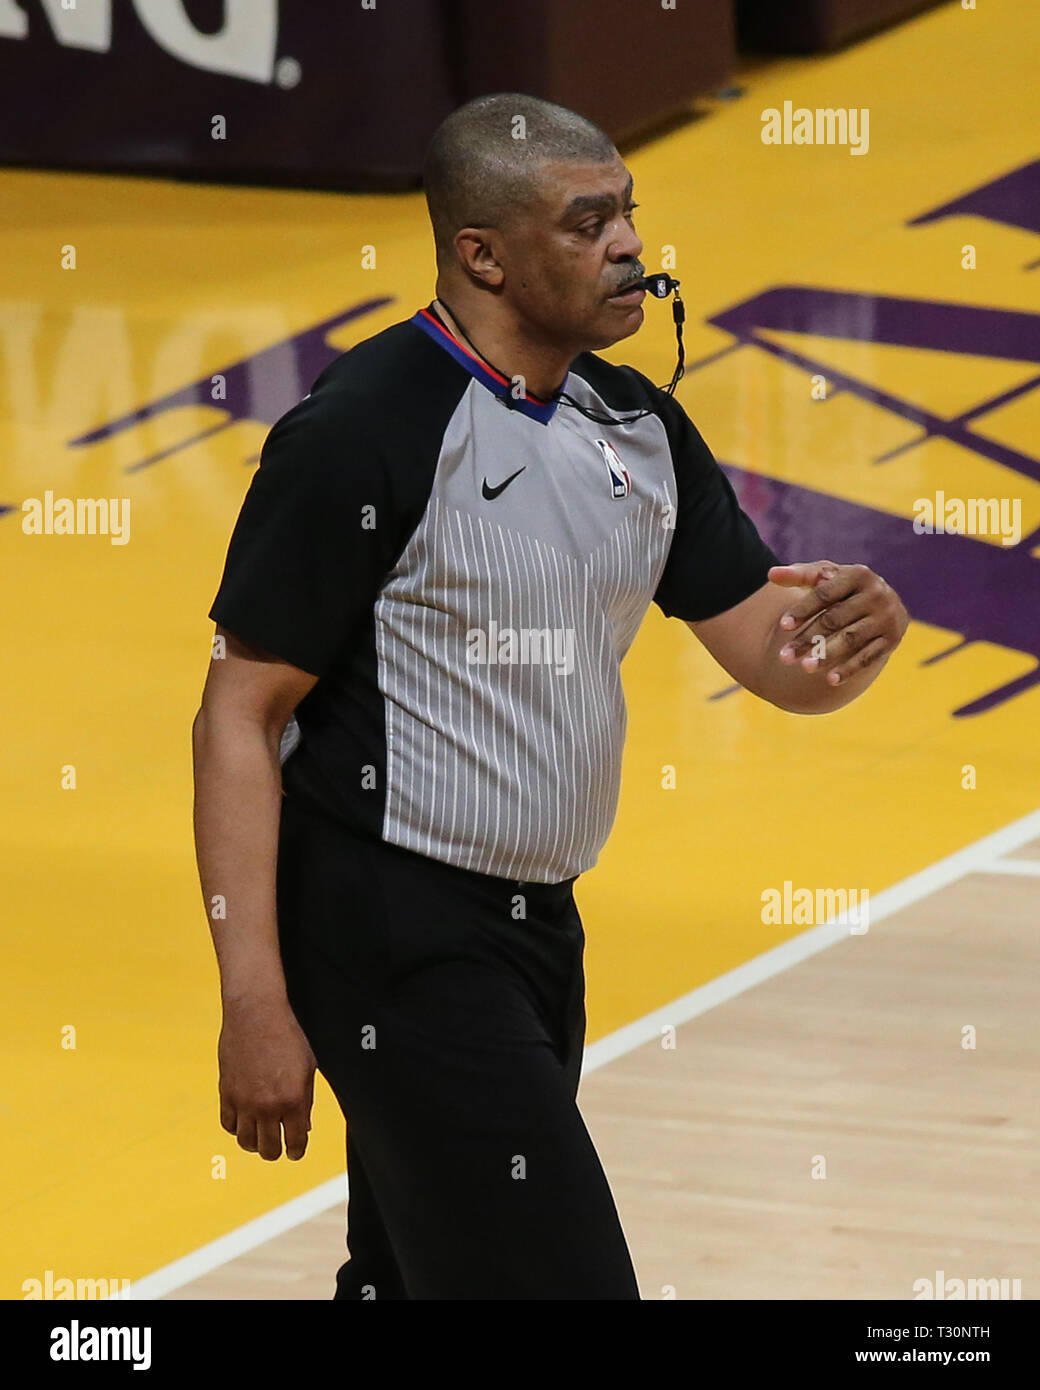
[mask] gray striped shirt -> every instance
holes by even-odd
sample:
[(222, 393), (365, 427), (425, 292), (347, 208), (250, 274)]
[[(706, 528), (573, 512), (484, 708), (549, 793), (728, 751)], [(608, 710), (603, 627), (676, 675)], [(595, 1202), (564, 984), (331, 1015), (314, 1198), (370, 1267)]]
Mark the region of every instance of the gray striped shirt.
[(356, 830), (459, 867), (510, 879), (557, 883), (593, 866), (615, 818), (627, 715), (619, 668), (651, 601), (670, 615), (696, 620), (728, 609), (766, 582), (766, 569), (778, 561), (741, 508), (729, 481), (677, 403), (632, 371), (585, 353), (574, 361), (562, 391), (595, 414), (620, 420), (650, 405), (653, 411), (629, 423), (600, 424), (571, 405), (519, 396), (462, 348), (427, 310), (336, 359), (299, 405), (273, 427), (242, 510), (211, 617), (242, 637), (319, 676), (284, 745), (283, 785)]

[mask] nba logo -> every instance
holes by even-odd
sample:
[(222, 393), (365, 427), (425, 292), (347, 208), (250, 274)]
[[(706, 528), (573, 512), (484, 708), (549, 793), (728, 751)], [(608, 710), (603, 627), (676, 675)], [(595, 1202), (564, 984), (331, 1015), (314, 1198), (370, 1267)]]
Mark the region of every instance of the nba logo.
[(612, 497), (616, 499), (622, 499), (628, 496), (631, 490), (631, 481), (630, 476), (613, 445), (604, 439), (597, 439), (595, 443), (601, 452), (610, 478), (611, 492)]

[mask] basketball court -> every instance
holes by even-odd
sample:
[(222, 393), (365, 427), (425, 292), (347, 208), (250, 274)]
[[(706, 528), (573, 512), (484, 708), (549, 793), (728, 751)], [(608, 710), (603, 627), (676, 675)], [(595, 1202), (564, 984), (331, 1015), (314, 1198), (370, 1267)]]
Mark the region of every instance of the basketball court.
[[(696, 103), (689, 120), (623, 153), (633, 175), (646, 268), (672, 268), (685, 298), (687, 371), (677, 393), (767, 541), (787, 560), (865, 562), (896, 587), (913, 619), (902, 644), (863, 699), (828, 717), (791, 716), (736, 688), (684, 626), (651, 608), (623, 668), (630, 718), (619, 816), (601, 860), (575, 887), (587, 937), (588, 1051), (579, 1102), (611, 1183), (645, 1299), (914, 1299), (918, 1280), (1018, 1279), (1023, 1299), (1040, 1288), (1040, 1223), (1036, 1213), (1040, 974), (1040, 107), (1035, 78), (1037, 15), (1028, 0), (965, 9), (952, 2), (831, 57), (746, 63), (733, 90)], [(334, 355), (413, 313), (433, 297), (433, 250), (421, 194), (349, 195), (4, 169), (1, 173), (0, 541), (7, 578), (7, 790), (1, 814), (7, 862), (2, 1297), (19, 1300), (31, 1279), (107, 1279), (139, 1299), (329, 1299), (344, 1250), (344, 1128), (332, 1094), (319, 1077), (309, 1150), (301, 1163), (263, 1163), (220, 1129), (217, 1098), (218, 979), (192, 855), (190, 730), (209, 660), (211, 604), (231, 530), (267, 430)], [(870, 109), (869, 146), (763, 144), (763, 111), (794, 107)], [(127, 536), (25, 534), (24, 500), (130, 498)], [(940, 492), (944, 499), (1018, 499), (1017, 534), (921, 533), (913, 519)], [(669, 310), (648, 301), (641, 333), (604, 354), (666, 382), (675, 361)], [(869, 895), (867, 929), (815, 916), (821, 892)], [(766, 921), (765, 896), (787, 903), (806, 888), (813, 908)]]

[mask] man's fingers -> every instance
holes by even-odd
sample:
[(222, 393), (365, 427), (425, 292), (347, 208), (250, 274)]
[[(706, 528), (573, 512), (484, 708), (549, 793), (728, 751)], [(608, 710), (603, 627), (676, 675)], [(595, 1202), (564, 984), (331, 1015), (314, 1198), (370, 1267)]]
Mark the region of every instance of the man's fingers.
[(237, 1139), (239, 1146), (248, 1152), (257, 1152), (258, 1148), (257, 1135), (257, 1127), (255, 1118), (247, 1113), (240, 1110), (237, 1119)]
[(281, 1123), (277, 1114), (267, 1114), (260, 1117), (257, 1122), (258, 1150), (261, 1157), (268, 1161), (277, 1160), (281, 1155), (282, 1150), (281, 1135)]
[[(290, 1026), (282, 1038), (266, 1036), (260, 1029), (259, 1045), (248, 1058), (248, 1067), (228, 1065), (228, 1057), (223, 1060), (219, 1084), (221, 1127), (236, 1136), (240, 1148), (273, 1162), (282, 1156), (283, 1129), (287, 1157), (299, 1160), (306, 1152), (313, 1103), (316, 1060), (294, 1018), (289, 1017)], [(243, 1048), (243, 1038), (231, 1029), (225, 1039), (232, 1063), (242, 1061), (237, 1055)]]
[(220, 1099), (220, 1122), (223, 1129), (233, 1135), (237, 1133), (237, 1115), (235, 1107), (221, 1094)]
[(854, 630), (853, 625), (872, 612), (869, 596), (861, 592), (855, 592), (846, 599), (822, 610), (799, 631), (789, 634), (779, 649), (780, 661), (790, 664), (807, 656), (818, 655), (819, 638), (825, 638), (827, 652), (840, 655), (847, 645)]
[(828, 577), (828, 572), (839, 568), (836, 562), (826, 560), (813, 562), (799, 562), (788, 565), (773, 566), (766, 573), (771, 582), (786, 586), (811, 586), (823, 578)]
[(291, 1160), (299, 1160), (306, 1150), (310, 1126), (309, 1117), (309, 1105), (295, 1108), (285, 1113), (282, 1121), (284, 1129), (286, 1155)]
[(889, 641), (885, 636), (879, 636), (866, 644), (849, 660), (842, 663), (828, 673), (828, 683), (839, 684), (882, 657), (891, 649)]
[[(811, 592), (793, 600), (780, 621), (780, 626), (787, 631), (793, 631), (803, 622), (837, 601), (846, 597), (857, 589), (860, 583), (870, 572), (865, 565), (838, 565), (831, 561), (821, 561), (810, 564), (771, 568), (767, 573), (770, 580), (782, 586), (811, 586)], [(792, 578), (786, 577), (786, 571), (794, 571), (798, 577)]]
[(885, 639), (877, 619), (868, 614), (858, 620), (851, 623), (838, 633), (823, 639), (822, 649), (805, 649), (796, 656), (784, 656), (785, 648), (781, 650), (780, 660), (789, 665), (799, 661), (806, 672), (838, 669), (838, 662), (846, 663), (874, 641)]
[(813, 587), (822, 580), (830, 577), (842, 567), (829, 559), (815, 562), (800, 562), (789, 565), (772, 566), (767, 572), (767, 578), (772, 582), (784, 587)]
[(267, 1161), (278, 1160), (282, 1151), (282, 1132), (284, 1127), (286, 1156), (295, 1160), (303, 1157), (307, 1147), (313, 1096), (313, 1077), (300, 1104), (282, 1107), (280, 1112), (273, 1109), (251, 1113), (245, 1109), (237, 1111), (229, 1101), (221, 1099), (221, 1125), (227, 1132), (236, 1135), (239, 1146), (247, 1152), (258, 1153)]

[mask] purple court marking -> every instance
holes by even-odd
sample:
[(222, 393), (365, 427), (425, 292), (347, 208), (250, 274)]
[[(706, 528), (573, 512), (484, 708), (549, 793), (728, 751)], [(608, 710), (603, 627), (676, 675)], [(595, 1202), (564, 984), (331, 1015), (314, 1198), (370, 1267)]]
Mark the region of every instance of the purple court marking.
[(917, 444), (932, 436), (943, 437), (1034, 481), (1040, 481), (1040, 460), (968, 429), (965, 420), (992, 408), (1005, 394), (975, 406), (963, 417), (946, 419), (914, 403), (843, 373), (808, 355), (774, 343), (758, 335), (761, 329), (974, 355), (1022, 362), (1024, 376), (1030, 363), (1040, 363), (1040, 316), (1028, 313), (796, 286), (770, 289), (708, 319), (746, 345), (757, 347), (810, 373), (825, 376), (859, 398), (882, 407), (923, 428)]
[(918, 226), (955, 215), (975, 216), (1040, 234), (1040, 161), (1034, 161), (970, 192), (908, 221), (907, 226)]
[[(70, 440), (69, 447), (81, 447), (109, 437), (141, 421), (180, 406), (194, 404), (217, 406), (228, 413), (225, 420), (149, 457), (127, 466), (126, 471), (135, 473), (241, 420), (258, 420), (271, 426), (302, 398), (321, 372), (342, 353), (326, 344), (326, 335), (333, 329), (394, 302), (391, 296), (362, 302), (260, 352), (232, 364), (98, 428)], [(216, 402), (212, 396), (212, 376), (223, 375), (227, 397)]]
[(960, 634), (961, 640), (938, 655), (947, 656), (973, 642), (987, 642), (1033, 657), (1034, 669), (952, 711), (956, 718), (983, 713), (1040, 683), (1040, 562), (1020, 545), (1005, 548), (971, 536), (914, 533), (913, 521), (750, 472), (729, 464), (723, 464), (745, 511), (752, 516), (763, 538), (785, 563), (829, 557), (844, 563), (865, 563), (896, 589), (912, 618)]
[[(1040, 460), (968, 429), (970, 422), (1039, 386), (1040, 377), (1028, 367), (1040, 362), (1040, 316), (1016, 311), (798, 286), (771, 288), (708, 319), (734, 336), (735, 344), (758, 348), (888, 410), (922, 429), (917, 437), (873, 462), (886, 463), (932, 436), (942, 436), (1022, 476), (1040, 482)], [(925, 665), (954, 654), (976, 640), (991, 643), (1030, 655), (1038, 665), (1021, 677), (956, 709), (959, 718), (989, 710), (1040, 683), (1040, 562), (1030, 554), (1040, 533), (1024, 536), (1016, 547), (1002, 547), (967, 536), (915, 534), (911, 520), (724, 465), (765, 539), (777, 553), (796, 560), (831, 555), (839, 537), (842, 555), (871, 566), (898, 590), (912, 617), (961, 634), (958, 644), (930, 657)], [(761, 336), (764, 329), (981, 356), (1022, 363), (1024, 381), (950, 419), (834, 369), (811, 356), (776, 344)], [(969, 211), (1040, 231), (1039, 162), (936, 212)]]

